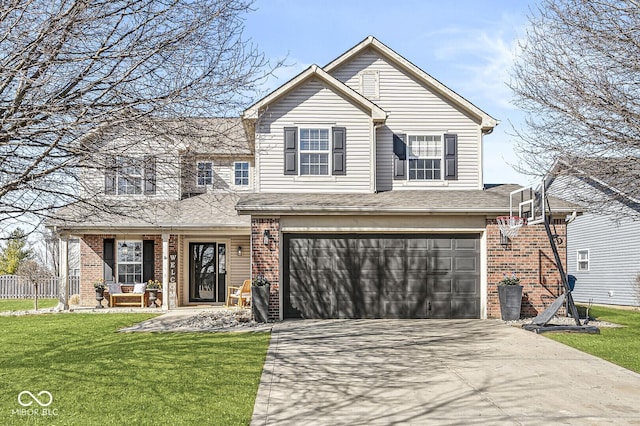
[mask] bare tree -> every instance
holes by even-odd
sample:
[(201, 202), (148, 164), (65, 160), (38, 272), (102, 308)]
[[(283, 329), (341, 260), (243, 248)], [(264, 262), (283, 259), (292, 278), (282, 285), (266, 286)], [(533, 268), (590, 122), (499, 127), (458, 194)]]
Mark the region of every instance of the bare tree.
[[(160, 119), (186, 117), (220, 117), (236, 114), (245, 105), (269, 70), (267, 61), (252, 43), (243, 38), (243, 15), (250, 12), (251, 0), (9, 0), (0, 2), (0, 225), (28, 216), (30, 220), (54, 217), (62, 206), (80, 206), (108, 211), (121, 203), (110, 202), (82, 178), (89, 168), (103, 172), (112, 166), (111, 160), (96, 156), (95, 141), (108, 132), (135, 132), (136, 136), (159, 138), (171, 131), (167, 125), (155, 125)], [(131, 148), (120, 145), (119, 153)]]
[(519, 140), (518, 148), (524, 171), (539, 176), (545, 174), (557, 159), (563, 160), (565, 166), (556, 170), (580, 178), (588, 177), (618, 190), (597, 199), (585, 200), (586, 204), (601, 207), (612, 207), (616, 199), (640, 199), (640, 187), (637, 183), (640, 175), (640, 60), (640, 3), (636, 0), (544, 0), (541, 5), (530, 13), (527, 35), (513, 69), (511, 87), (515, 93), (515, 103), (527, 113), (525, 129), (516, 129)]

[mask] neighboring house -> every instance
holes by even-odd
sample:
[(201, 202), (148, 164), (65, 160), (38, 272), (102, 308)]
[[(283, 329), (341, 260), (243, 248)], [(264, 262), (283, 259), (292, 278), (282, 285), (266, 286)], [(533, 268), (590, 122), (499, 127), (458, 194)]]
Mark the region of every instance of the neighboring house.
[[(224, 302), (226, 286), (262, 274), (271, 282), (270, 316), (274, 319), (294, 317), (371, 317), (482, 318), (499, 316), (496, 282), (515, 271), (524, 284), (523, 313), (535, 315), (556, 298), (562, 284), (542, 225), (525, 227), (518, 238), (502, 245), (495, 217), (509, 214), (509, 193), (515, 185), (483, 185), (483, 139), (499, 122), (371, 36), (324, 67), (312, 66), (246, 110), (231, 130), (211, 139), (207, 129), (220, 119), (202, 120), (202, 132), (165, 135), (178, 140), (180, 149), (166, 155), (179, 157), (160, 184), (158, 167), (143, 168), (154, 148), (138, 154), (136, 194), (109, 168), (104, 169), (105, 189), (126, 201), (132, 198), (149, 207), (149, 213), (137, 219), (116, 216), (98, 220), (88, 217), (84, 224), (58, 223), (58, 231), (82, 236), (82, 303), (94, 304), (91, 283), (96, 278), (129, 282), (164, 277), (169, 307)], [(573, 211), (572, 206), (554, 201), (554, 209), (562, 218)], [(247, 187), (231, 184), (240, 174)], [(559, 235), (565, 232), (563, 219), (556, 224)], [(232, 151), (227, 148), (229, 134), (235, 135)], [(249, 175), (236, 165), (246, 161)], [(174, 187), (167, 175), (183, 183)], [(210, 157), (212, 165), (200, 163)]]
[[(568, 240), (567, 247), (567, 272), (578, 278), (573, 293), (574, 301), (588, 303), (634, 306), (640, 306), (640, 225), (637, 220), (640, 214), (640, 202), (624, 194), (609, 182), (596, 179), (560, 160), (555, 166), (556, 173), (572, 169), (572, 175), (561, 173), (552, 184), (553, 193), (557, 196), (585, 207), (585, 213), (577, 217), (567, 225)], [(602, 205), (598, 200), (607, 200)]]

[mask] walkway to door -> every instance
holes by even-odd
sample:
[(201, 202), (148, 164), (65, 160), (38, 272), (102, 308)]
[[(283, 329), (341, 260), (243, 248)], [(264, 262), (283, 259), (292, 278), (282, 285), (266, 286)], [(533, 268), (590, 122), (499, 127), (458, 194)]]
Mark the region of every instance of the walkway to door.
[(640, 375), (535, 334), (490, 320), (300, 320), (275, 324), (255, 407), (252, 425), (287, 425), (312, 424), (316, 425), (425, 424), (640, 424)]

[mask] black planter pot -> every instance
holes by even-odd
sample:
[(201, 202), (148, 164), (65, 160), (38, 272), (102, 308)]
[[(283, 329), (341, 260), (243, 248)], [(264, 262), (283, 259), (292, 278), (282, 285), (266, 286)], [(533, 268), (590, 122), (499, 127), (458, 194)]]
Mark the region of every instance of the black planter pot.
[(148, 289), (149, 293), (149, 307), (158, 308), (158, 305), (156, 304), (158, 289)]
[(103, 298), (104, 300), (104, 289), (95, 289), (96, 291), (96, 299), (98, 303), (96, 306), (97, 309), (103, 308), (102, 303)]
[(252, 311), (255, 321), (264, 323), (268, 322), (269, 310), (269, 303), (270, 285), (263, 286), (252, 286), (251, 289), (252, 293), (251, 298)]
[(498, 289), (501, 313), (502, 320), (507, 321), (517, 320), (520, 319), (522, 296), (522, 291), (523, 287), (519, 285), (498, 285)]

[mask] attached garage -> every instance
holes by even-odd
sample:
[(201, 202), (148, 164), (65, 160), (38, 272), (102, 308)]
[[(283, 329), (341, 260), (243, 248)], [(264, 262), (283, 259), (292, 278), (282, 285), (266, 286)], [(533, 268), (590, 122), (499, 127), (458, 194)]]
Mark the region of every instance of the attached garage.
[(283, 234), (284, 254), (283, 298), (285, 318), (480, 318), (481, 273), (480, 262), (480, 234), (474, 234), (297, 234)]

